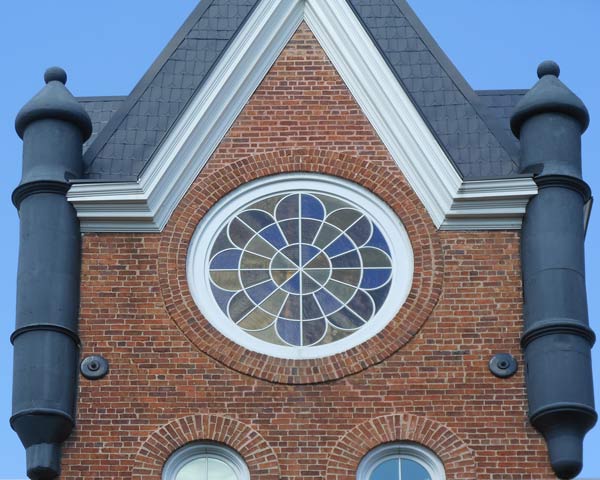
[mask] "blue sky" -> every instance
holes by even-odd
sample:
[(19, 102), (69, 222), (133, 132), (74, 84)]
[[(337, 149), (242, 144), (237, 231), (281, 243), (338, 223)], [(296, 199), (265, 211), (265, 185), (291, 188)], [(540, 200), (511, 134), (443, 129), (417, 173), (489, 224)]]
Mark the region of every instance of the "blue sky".
[[(18, 109), (43, 86), (42, 76), (46, 67), (56, 64), (66, 68), (70, 79), (68, 86), (75, 95), (127, 95), (135, 84), (197, 3), (197, 0), (105, 0), (98, 2), (75, 0), (21, 0), (3, 2), (0, 6), (0, 58), (3, 64), (0, 75), (0, 143), (4, 152), (2, 159), (4, 174), (0, 176), (0, 211), (4, 233), (0, 242), (3, 268), (1, 277), (0, 302), (3, 307), (0, 324), (0, 473), (0, 479), (24, 479), (24, 451), (8, 424), (12, 375), (12, 349), (8, 338), (14, 327), (15, 282), (18, 245), (18, 217), (10, 202), (10, 195), (20, 178), (21, 143), (14, 131), (13, 122)], [(561, 79), (584, 100), (591, 112), (592, 124), (583, 139), (584, 176), (595, 192), (600, 192), (600, 64), (596, 50), (600, 47), (600, 3), (596, 0), (452, 0), (408, 0), (434, 37), (475, 89), (530, 88), (536, 80), (537, 63), (548, 58), (558, 61), (562, 70)], [(587, 272), (591, 326), (600, 332), (600, 210), (593, 214), (587, 237)], [(593, 453), (600, 451), (600, 427), (589, 434), (585, 446), (585, 466), (581, 478), (600, 477), (600, 456)], [(596, 397), (600, 399), (600, 353), (597, 347), (594, 352)]]

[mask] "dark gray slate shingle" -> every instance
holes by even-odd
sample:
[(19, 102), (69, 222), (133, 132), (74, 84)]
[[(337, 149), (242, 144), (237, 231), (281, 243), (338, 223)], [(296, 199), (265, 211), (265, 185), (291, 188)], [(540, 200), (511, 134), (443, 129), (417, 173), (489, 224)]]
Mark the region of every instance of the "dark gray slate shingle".
[(526, 94), (528, 90), (478, 90), (476, 92), (480, 99), (501, 123), (502, 127), (506, 133), (514, 142), (518, 146), (519, 142), (512, 132), (510, 126), (510, 118), (514, 111), (515, 107), (522, 97)]
[[(442, 51), (404, 0), (346, 0), (354, 9), (399, 80), (448, 154), (465, 178), (511, 176), (517, 171), (518, 144), (507, 131), (506, 112), (490, 100), (490, 96), (476, 94)], [(201, 87), (211, 70), (260, 0), (203, 0), (130, 95), (115, 112), (100, 112), (103, 118), (110, 117), (101, 132), (96, 134), (85, 154), (87, 180), (136, 180), (194, 94)], [(113, 108), (97, 105), (92, 108)], [(501, 103), (509, 100), (493, 100)]]
[(85, 109), (89, 115), (92, 121), (93, 130), (90, 138), (84, 145), (84, 152), (91, 145), (97, 136), (104, 128), (114, 114), (121, 106), (127, 97), (123, 96), (113, 96), (109, 97), (80, 97), (77, 99), (79, 102)]
[(231, 39), (255, 6), (257, 0), (207, 0), (202, 2), (143, 79), (110, 123), (86, 153), (86, 178), (109, 180), (135, 180), (141, 172), (159, 144), (194, 94), (204, 81)]
[(369, 31), (372, 37), (407, 91), (456, 165), (466, 178), (498, 176), (509, 176), (516, 172), (516, 152), (512, 143), (490, 112), (485, 107), (432, 38), (404, 0), (348, 0)]

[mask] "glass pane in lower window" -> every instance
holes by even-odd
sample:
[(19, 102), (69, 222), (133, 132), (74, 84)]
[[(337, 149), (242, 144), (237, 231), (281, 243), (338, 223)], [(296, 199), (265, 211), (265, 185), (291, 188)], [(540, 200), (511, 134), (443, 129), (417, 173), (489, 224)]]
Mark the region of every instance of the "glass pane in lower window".
[(176, 480), (204, 480), (207, 466), (207, 458), (199, 458), (188, 463), (177, 473)]
[(207, 480), (237, 480), (237, 476), (232, 468), (224, 462), (218, 459), (210, 458), (208, 460), (208, 476)]
[(399, 468), (398, 459), (391, 459), (384, 462), (377, 466), (371, 475), (369, 480), (399, 480)]
[(412, 460), (406, 459), (401, 459), (401, 480), (431, 480), (430, 476), (423, 466), (416, 462)]

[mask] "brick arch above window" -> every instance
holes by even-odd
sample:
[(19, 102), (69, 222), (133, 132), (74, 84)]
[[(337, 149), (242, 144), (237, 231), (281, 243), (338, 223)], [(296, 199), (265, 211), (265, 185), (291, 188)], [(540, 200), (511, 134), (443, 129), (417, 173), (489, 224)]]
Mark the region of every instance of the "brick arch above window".
[[(436, 305), (441, 291), (443, 270), (443, 259), (437, 231), (424, 207), (398, 168), (391, 163), (377, 163), (342, 153), (325, 150), (308, 150), (303, 149), (271, 152), (245, 158), (217, 168), (213, 167), (200, 174), (179, 205), (161, 236), (160, 256), (158, 261), (161, 291), (167, 311), (183, 333), (199, 350), (235, 370), (248, 375), (277, 383), (294, 384), (320, 383), (356, 373), (383, 361), (404, 346), (418, 333)], [(395, 317), (380, 333), (361, 344), (344, 352), (326, 357), (306, 360), (294, 360), (271, 357), (248, 350), (219, 333), (203, 316), (193, 300), (187, 281), (186, 264), (189, 245), (197, 226), (207, 212), (222, 198), (244, 184), (263, 177), (293, 172), (307, 172), (328, 175), (351, 181), (367, 189), (386, 203), (402, 221), (411, 242), (414, 256), (414, 274), (412, 288), (405, 303)]]
[(356, 480), (356, 472), (361, 461), (369, 452), (378, 447), (385, 444), (407, 442), (421, 445), (428, 448), (443, 462), (447, 480), (477, 480), (476, 469), (473, 451), (464, 443), (462, 439), (446, 426), (441, 423), (428, 418), (410, 414), (393, 414), (374, 418), (356, 426), (340, 438), (329, 455), (326, 477), (329, 480)]
[(227, 417), (207, 414), (203, 415), (192, 415), (174, 420), (162, 426), (151, 434), (144, 442), (136, 454), (131, 480), (160, 480), (163, 467), (170, 456), (181, 447), (196, 441), (208, 441), (226, 445), (240, 454), (248, 466), (251, 478), (260, 478), (266, 480), (279, 480), (280, 476), (279, 462), (274, 450), (266, 441), (260, 433), (240, 421)]

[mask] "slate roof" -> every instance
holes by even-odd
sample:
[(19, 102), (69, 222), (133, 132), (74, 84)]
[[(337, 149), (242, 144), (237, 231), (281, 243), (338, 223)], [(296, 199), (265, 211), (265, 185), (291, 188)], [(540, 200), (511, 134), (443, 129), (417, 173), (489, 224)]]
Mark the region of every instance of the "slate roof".
[(114, 114), (120, 107), (127, 97), (125, 96), (107, 96), (103, 97), (78, 97), (77, 100), (85, 109), (91, 118), (93, 128), (91, 137), (84, 145), (84, 152), (92, 144), (100, 131), (102, 131)]
[(529, 90), (478, 90), (476, 93), (482, 101), (500, 122), (507, 135), (508, 134), (518, 147), (519, 141), (512, 133), (510, 126), (510, 118), (518, 102)]
[[(452, 160), (466, 179), (517, 175), (518, 161), (518, 143), (509, 130), (507, 117), (522, 91), (487, 91), (478, 96), (460, 74), (404, 0), (346, 0), (356, 13), (395, 74)], [(85, 179), (108, 181), (129, 181), (137, 179), (162, 141), (251, 13), (260, 0), (203, 0), (128, 97), (108, 102), (87, 100), (83, 105), (93, 113), (94, 135), (84, 156), (86, 164)]]
[(210, 72), (230, 41), (258, 2), (257, 0), (206, 0), (201, 2), (108, 124), (83, 156), (86, 166), (86, 177), (90, 179), (117, 180), (135, 180), (139, 175), (161, 141)]
[(426, 119), (442, 144), (465, 178), (515, 175), (518, 167), (517, 152), (512, 141), (508, 138), (498, 122), (482, 103), (404, 0), (348, 0), (388, 61), (394, 72)]

